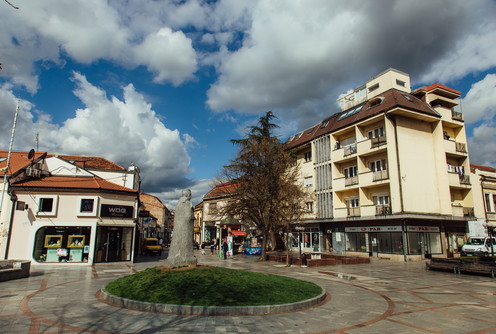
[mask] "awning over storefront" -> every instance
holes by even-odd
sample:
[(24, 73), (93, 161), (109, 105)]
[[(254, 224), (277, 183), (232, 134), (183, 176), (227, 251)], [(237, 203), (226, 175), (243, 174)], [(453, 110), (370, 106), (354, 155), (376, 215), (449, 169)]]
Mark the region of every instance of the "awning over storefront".
[(231, 236), (245, 236), (247, 235), (245, 231), (232, 230), (229, 232), (233, 235)]

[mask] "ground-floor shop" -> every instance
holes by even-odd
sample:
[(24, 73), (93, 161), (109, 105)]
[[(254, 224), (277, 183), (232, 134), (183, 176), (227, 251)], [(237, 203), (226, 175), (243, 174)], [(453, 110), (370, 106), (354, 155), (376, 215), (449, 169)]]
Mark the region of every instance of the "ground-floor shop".
[(302, 224), (300, 225), (296, 225), (292, 227), (289, 237), (289, 245), (292, 251), (296, 251), (300, 254), (305, 253), (316, 253), (323, 252), (328, 250), (328, 244), (326, 241), (326, 236), (322, 228), (321, 224)]
[(411, 261), (434, 257), (453, 257), (457, 251), (459, 243), (467, 233), (467, 226), (465, 221), (404, 220), (390, 221), (383, 221), (364, 222), (349, 224), (335, 223), (328, 227), (332, 232), (332, 246), (334, 253), (347, 255), (379, 257), (395, 260), (406, 260)]
[[(126, 261), (133, 261), (133, 256), (135, 228), (134, 224), (130, 223), (101, 225), (97, 222), (87, 223), (76, 223), (56, 224), (34, 222), (31, 232), (33, 241), (32, 245), (26, 244), (26, 247), (32, 248), (32, 260), (41, 263), (85, 263), (87, 264)], [(10, 254), (11, 257), (20, 258), (21, 255)], [(13, 236), (12, 242), (16, 242), (16, 236)]]

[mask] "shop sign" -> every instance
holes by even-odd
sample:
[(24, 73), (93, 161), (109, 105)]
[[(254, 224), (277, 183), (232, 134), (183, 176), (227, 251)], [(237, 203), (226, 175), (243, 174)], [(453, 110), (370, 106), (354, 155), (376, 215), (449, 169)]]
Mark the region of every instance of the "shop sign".
[(101, 217), (107, 217), (128, 218), (133, 218), (133, 209), (135, 209), (131, 206), (116, 205), (112, 205), (102, 204), (101, 207)]
[(142, 210), (140, 211), (139, 212), (139, 217), (148, 217), (150, 216), (150, 212), (146, 210)]
[(440, 230), (438, 226), (407, 226), (407, 231), (410, 232), (440, 232)]
[(229, 232), (233, 235), (231, 236), (245, 236), (247, 235), (245, 231), (233, 230), (232, 230)]
[(345, 227), (345, 232), (400, 232), (402, 231), (401, 226), (371, 226), (367, 227)]

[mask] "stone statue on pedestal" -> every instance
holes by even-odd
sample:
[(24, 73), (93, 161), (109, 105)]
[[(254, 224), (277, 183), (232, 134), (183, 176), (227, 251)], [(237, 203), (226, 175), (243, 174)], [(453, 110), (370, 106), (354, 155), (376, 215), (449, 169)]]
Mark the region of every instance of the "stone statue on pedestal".
[(191, 189), (186, 189), (182, 191), (182, 196), (179, 200), (175, 212), (172, 239), (166, 264), (167, 266), (171, 267), (193, 266), (197, 264), (197, 260), (193, 252), (193, 238), (194, 216), (193, 206), (191, 202)]

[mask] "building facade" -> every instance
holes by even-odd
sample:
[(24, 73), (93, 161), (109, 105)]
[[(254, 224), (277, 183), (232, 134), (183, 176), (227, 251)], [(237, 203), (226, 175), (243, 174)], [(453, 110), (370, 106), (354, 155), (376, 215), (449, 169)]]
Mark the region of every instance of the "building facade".
[(476, 220), (469, 222), (469, 236), (477, 237), (484, 236), (496, 236), (496, 168), (471, 164), (471, 181), (473, 188), (474, 194), (475, 212)]
[[(2, 241), (0, 248), (3, 258), (25, 259), (40, 263), (89, 264), (100, 262), (132, 261), (135, 245), (135, 239), (138, 204), (138, 190), (118, 184), (130, 175), (140, 177), (134, 168), (129, 171), (102, 158), (84, 157), (86, 168), (74, 160), (69, 160), (64, 156), (49, 155), (45, 153), (35, 153), (31, 156), (28, 152), (12, 152), (11, 163), (4, 176), (8, 181), (0, 216)], [(7, 156), (7, 151), (0, 151), (0, 157)], [(112, 182), (118, 173), (120, 182)], [(127, 184), (134, 187), (134, 181)], [(99, 177), (97, 173), (109, 178)]]
[(390, 68), (338, 100), (342, 106), (342, 111), (289, 138), (287, 145), (297, 153), (303, 185), (315, 193), (315, 202), (304, 204), (314, 211), (308, 217), (295, 226), (294, 233), (297, 237), (293, 246), (312, 252), (331, 251), (341, 254), (379, 257), (397, 260), (414, 261), (429, 257), (452, 257), (456, 249), (456, 241), (468, 232), (467, 223), (474, 219), (474, 201), (463, 115), (455, 110), (461, 93), (437, 83), (411, 91), (409, 75)]

